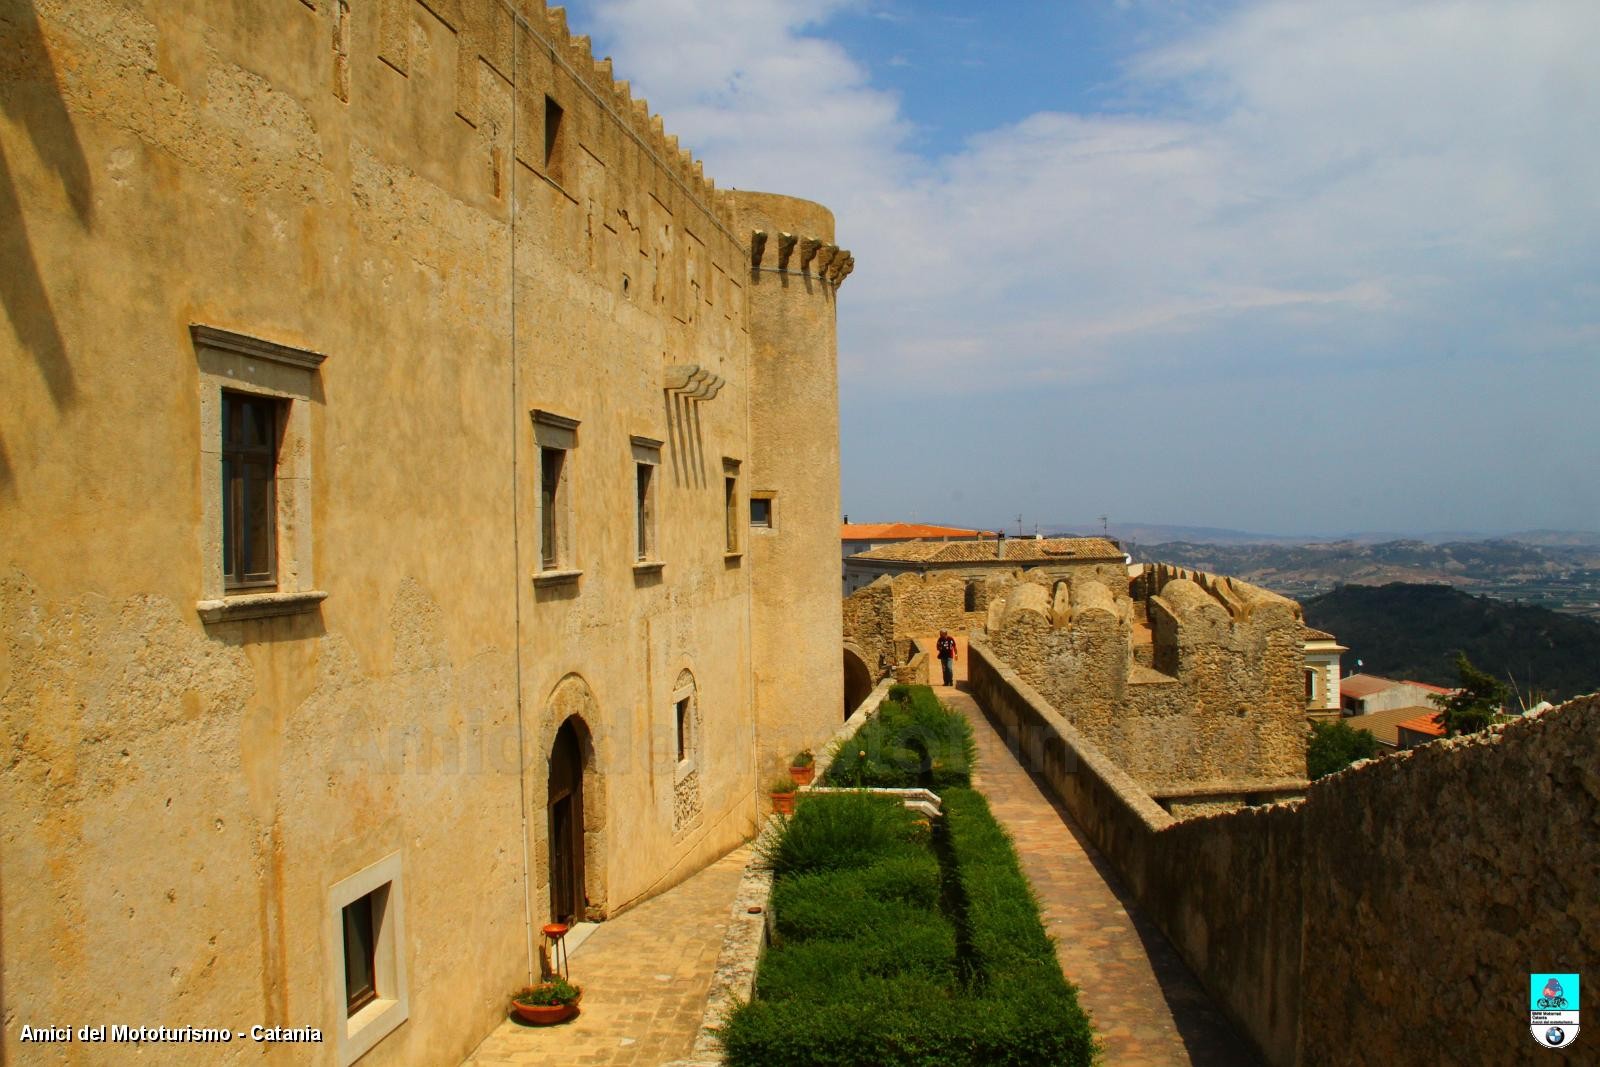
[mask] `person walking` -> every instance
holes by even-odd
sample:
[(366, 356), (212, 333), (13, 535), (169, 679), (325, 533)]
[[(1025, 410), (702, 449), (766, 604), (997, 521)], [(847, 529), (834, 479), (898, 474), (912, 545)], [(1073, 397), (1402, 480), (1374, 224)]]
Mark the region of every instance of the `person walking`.
[(947, 687), (954, 686), (953, 669), (953, 660), (956, 654), (956, 641), (947, 631), (941, 630), (939, 636), (936, 647), (938, 657), (941, 662), (943, 673), (943, 684)]

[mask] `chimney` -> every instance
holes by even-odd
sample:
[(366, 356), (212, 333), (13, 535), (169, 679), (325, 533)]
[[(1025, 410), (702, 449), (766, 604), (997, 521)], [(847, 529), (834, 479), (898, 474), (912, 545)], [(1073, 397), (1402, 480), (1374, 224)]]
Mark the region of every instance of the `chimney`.
[(1004, 530), (998, 531), (996, 559), (1005, 559), (1006, 537)]

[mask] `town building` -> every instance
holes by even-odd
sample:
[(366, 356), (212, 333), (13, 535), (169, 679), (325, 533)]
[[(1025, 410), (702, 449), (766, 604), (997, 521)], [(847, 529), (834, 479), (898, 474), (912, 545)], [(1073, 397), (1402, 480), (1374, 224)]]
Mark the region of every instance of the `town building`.
[(1392, 679), (1375, 675), (1356, 673), (1341, 679), (1339, 684), (1340, 704), (1345, 715), (1363, 715), (1405, 707), (1430, 706), (1430, 697), (1451, 695), (1455, 690), (1415, 681)]
[(1341, 657), (1349, 648), (1340, 644), (1334, 635), (1308, 626), (1304, 631), (1304, 657), (1305, 703), (1307, 717), (1314, 721), (1336, 721), (1342, 715), (1341, 694)]
[[(841, 556), (845, 560), (854, 555), (887, 545), (899, 544), (909, 541), (962, 541), (996, 537), (995, 532), (939, 525), (897, 522), (889, 523), (852, 523), (846, 515), (841, 527)], [(870, 579), (858, 579), (858, 584), (853, 588), (846, 573), (843, 593), (847, 595)]]
[[(12, 3), (0, 19), (0, 210), (6, 213), (0, 382), (0, 735), (5, 738), (2, 974), (7, 1018), (317, 1027), (326, 1043), (296, 1048), (296, 1063), (457, 1063), (503, 1017), (507, 992), (528, 978), (544, 922), (604, 919), (668, 888), (747, 838), (758, 824), (758, 782), (834, 731), (843, 687), (835, 537), (839, 512), (835, 293), (853, 266), (826, 207), (785, 196), (719, 191), (623, 81), (538, 0), (214, 1), (197, 5)], [(31, 1061), (7, 1026), (0, 1060)]]

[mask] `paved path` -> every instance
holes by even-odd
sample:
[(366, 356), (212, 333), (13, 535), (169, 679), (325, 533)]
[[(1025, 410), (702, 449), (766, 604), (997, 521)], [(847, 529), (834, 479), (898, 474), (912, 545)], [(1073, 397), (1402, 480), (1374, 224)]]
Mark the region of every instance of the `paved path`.
[(940, 699), (972, 720), (978, 742), (979, 772), (974, 781), (986, 794), (994, 814), (1014, 838), (1023, 868), (1040, 900), (1047, 929), (1056, 938), (1058, 958), (1068, 979), (1079, 987), (1080, 1002), (1091, 1012), (1104, 1047), (1106, 1067), (1147, 1067), (1195, 1064), (1204, 1067), (1246, 1067), (1261, 1063), (1218, 1010), (1164, 936), (1147, 920), (1136, 916), (1113, 871), (1061, 808), (1022, 767), (969, 694), (941, 686), (934, 688)]
[(674, 888), (599, 926), (570, 961), (571, 979), (583, 987), (582, 1011), (575, 1020), (553, 1027), (530, 1027), (510, 1019), (497, 1028), (466, 1061), (473, 1067), (564, 1067), (571, 1065), (635, 1065), (651, 1067), (688, 1055), (700, 1025), (710, 982), (736, 890), (750, 851), (742, 847)]

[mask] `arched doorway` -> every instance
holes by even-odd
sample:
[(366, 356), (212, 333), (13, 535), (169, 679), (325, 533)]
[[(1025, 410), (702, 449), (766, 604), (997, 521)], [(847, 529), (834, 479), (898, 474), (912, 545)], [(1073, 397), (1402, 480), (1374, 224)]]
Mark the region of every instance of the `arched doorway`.
[(588, 919), (584, 863), (585, 842), (584, 835), (583, 786), (585, 732), (579, 719), (572, 716), (561, 724), (551, 748), (548, 781), (548, 805), (551, 913), (553, 921), (569, 923)]
[(843, 717), (847, 719), (851, 714), (872, 691), (873, 687), (872, 673), (861, 654), (847, 645), (843, 651)]

